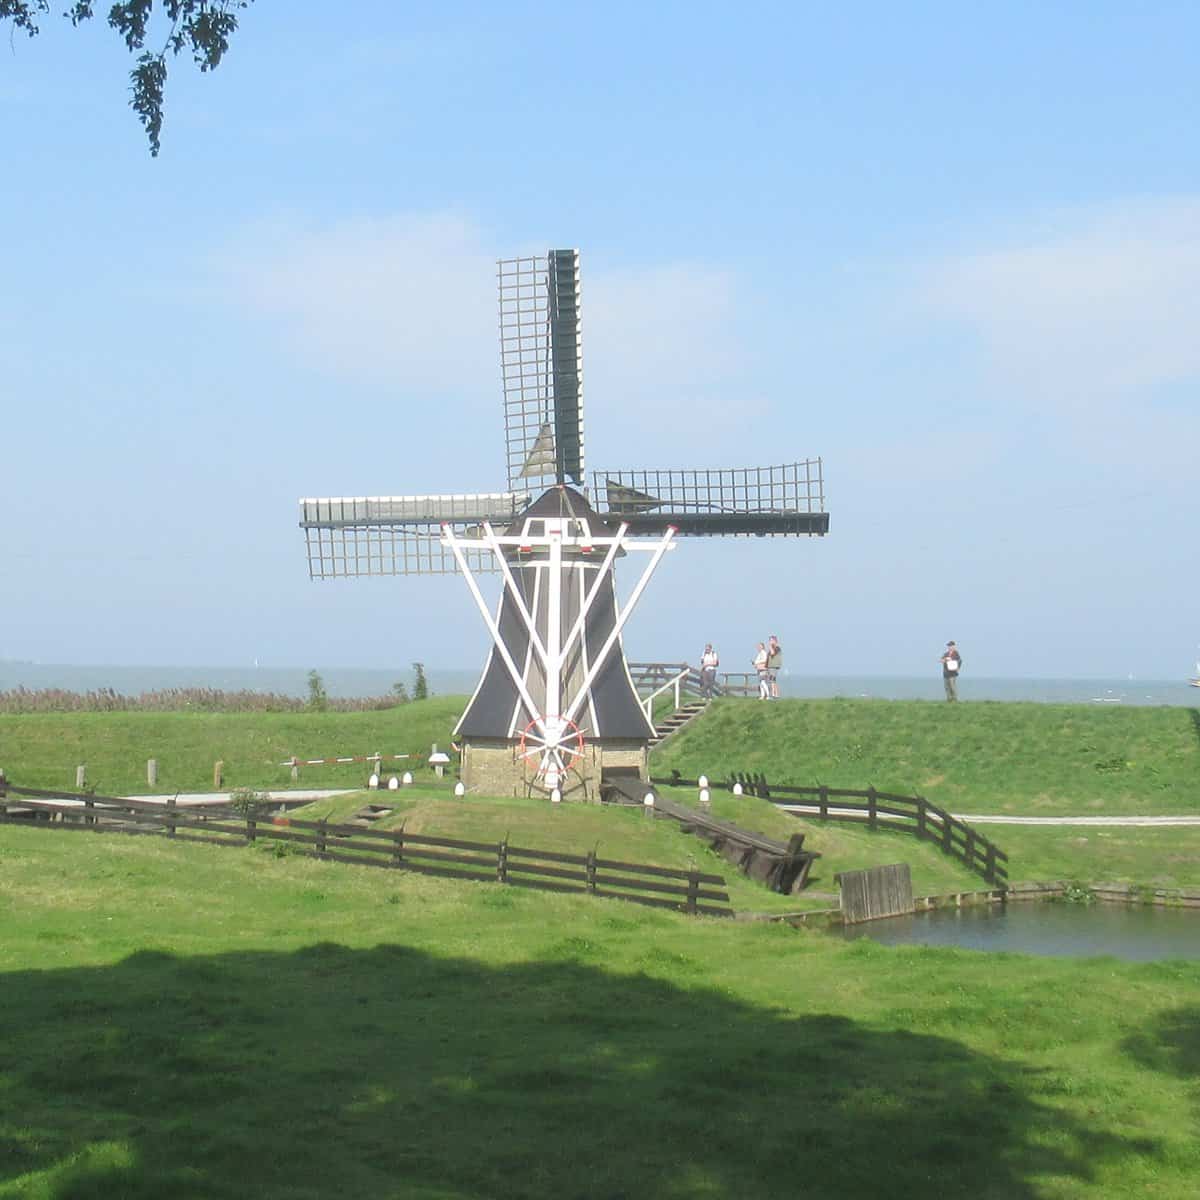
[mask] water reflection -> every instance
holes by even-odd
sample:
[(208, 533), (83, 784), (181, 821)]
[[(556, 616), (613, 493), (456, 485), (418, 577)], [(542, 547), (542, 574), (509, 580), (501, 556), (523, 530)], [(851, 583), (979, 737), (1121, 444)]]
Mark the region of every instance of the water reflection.
[(1200, 959), (1200, 911), (1112, 905), (1029, 902), (940, 911), (867, 923), (844, 930), (846, 938), (866, 937), (889, 945), (912, 944), (959, 947), (990, 951), (1012, 951), (1041, 955), (1079, 957), (1109, 955), (1138, 962), (1172, 958)]

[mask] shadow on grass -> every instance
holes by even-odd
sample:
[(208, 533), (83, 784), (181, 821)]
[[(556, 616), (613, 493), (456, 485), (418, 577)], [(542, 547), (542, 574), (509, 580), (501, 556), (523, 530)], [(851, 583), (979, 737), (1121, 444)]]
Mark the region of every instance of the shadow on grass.
[(1156, 1071), (1188, 1080), (1200, 1081), (1200, 1006), (1190, 1006), (1157, 1014), (1154, 1025), (1147, 1031), (1133, 1035), (1123, 1041), (1122, 1048), (1141, 1065)]
[(13, 972), (3, 977), (5, 1015), (0, 1030), (0, 1195), (53, 1199), (249, 1197), (773, 1197), (798, 1191), (816, 1197), (1036, 1197), (1048, 1176), (1088, 1181), (1097, 1165), (1118, 1156), (1155, 1153), (1154, 1144), (1087, 1127), (1036, 1099), (1035, 1073), (939, 1037), (875, 1030), (844, 1017), (821, 1014), (790, 1017), (695, 986), (684, 988), (642, 976), (615, 977), (587, 961), (591, 943), (567, 939), (557, 960), (497, 968), (388, 945), (361, 951), (323, 943), (294, 953), (247, 952), (189, 959), (145, 951), (107, 968)]

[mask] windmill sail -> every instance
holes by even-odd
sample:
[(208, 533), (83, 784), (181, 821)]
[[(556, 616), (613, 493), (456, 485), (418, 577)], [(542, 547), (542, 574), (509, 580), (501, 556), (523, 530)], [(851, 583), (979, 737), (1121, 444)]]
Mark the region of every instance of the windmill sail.
[[(304, 530), (310, 579), (389, 575), (456, 574), (456, 560), (441, 544), (443, 524), (455, 528), (461, 537), (478, 539), (484, 522), (509, 522), (531, 502), (529, 492), (377, 497), (308, 498), (300, 501), (300, 526)], [(469, 552), (472, 568), (482, 571), (496, 570), (490, 552)]]
[(507, 470), (510, 488), (518, 491), (528, 479), (582, 485), (584, 481), (579, 255), (576, 250), (554, 250), (543, 256), (498, 261), (501, 366), (504, 401)]
[(829, 516), (824, 507), (823, 472), (820, 458), (787, 464), (733, 469), (645, 470), (593, 473), (592, 499), (598, 512), (621, 517), (635, 534), (655, 533), (672, 526), (682, 536), (823, 536), (829, 529)]

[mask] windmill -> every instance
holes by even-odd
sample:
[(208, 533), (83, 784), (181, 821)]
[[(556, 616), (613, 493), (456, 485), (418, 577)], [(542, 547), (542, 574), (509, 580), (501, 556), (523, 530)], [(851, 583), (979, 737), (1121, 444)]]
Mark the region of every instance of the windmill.
[[(590, 488), (585, 478), (579, 251), (553, 250), (542, 256), (502, 260), (497, 264), (507, 487), (503, 492), (300, 500), (310, 578), (462, 573), (493, 642), (480, 680), (455, 730), (463, 745), (463, 780), (468, 790), (496, 794), (556, 794), (595, 799), (604, 772), (646, 774), (647, 746), (653, 730), (630, 678), (622, 647), (622, 631), (660, 561), (680, 536), (822, 536), (828, 531), (821, 460), (736, 469), (594, 471)], [(623, 601), (618, 603), (614, 564), (633, 555), (640, 559), (641, 573)], [(501, 595), (494, 608), (485, 600), (478, 577), (489, 573), (501, 576)]]

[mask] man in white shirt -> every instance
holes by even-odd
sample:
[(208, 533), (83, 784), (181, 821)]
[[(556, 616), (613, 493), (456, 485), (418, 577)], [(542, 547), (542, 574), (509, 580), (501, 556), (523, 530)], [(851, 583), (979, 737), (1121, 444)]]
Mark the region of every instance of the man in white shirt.
[(760, 642), (753, 660), (753, 665), (758, 675), (759, 685), (759, 700), (770, 700), (770, 684), (768, 664), (769, 655), (764, 643)]

